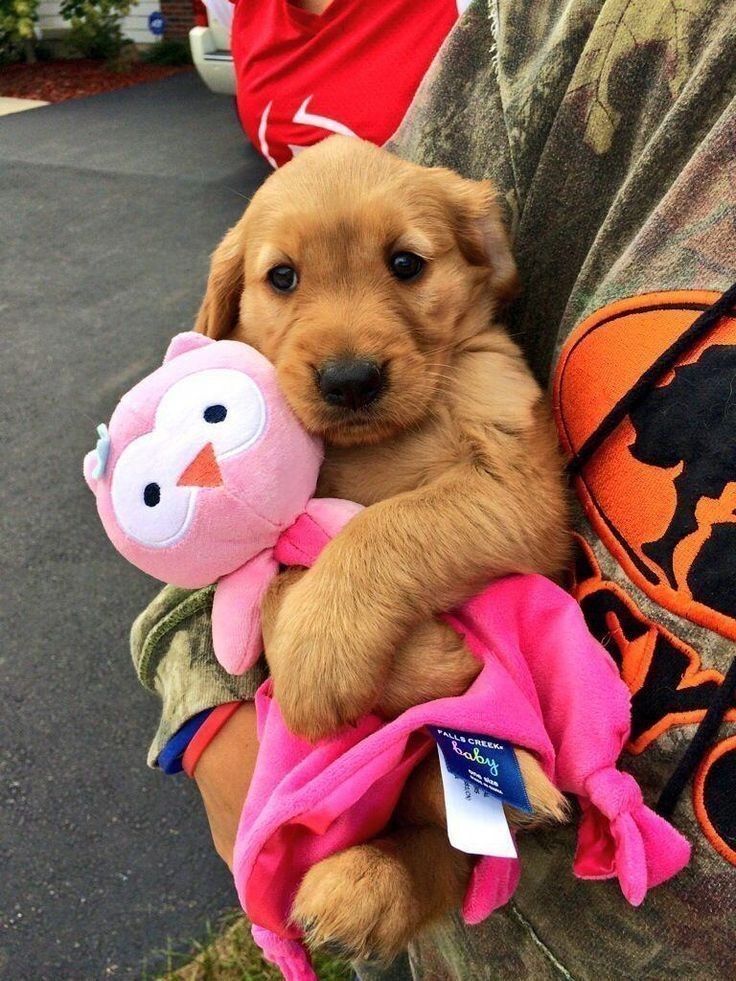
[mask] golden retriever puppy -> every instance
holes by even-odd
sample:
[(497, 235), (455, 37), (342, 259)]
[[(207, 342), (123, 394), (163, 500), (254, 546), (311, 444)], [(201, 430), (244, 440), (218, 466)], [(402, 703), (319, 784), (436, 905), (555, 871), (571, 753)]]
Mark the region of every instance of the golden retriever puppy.
[[(288, 725), (295, 731), (314, 740), (376, 708), (390, 717), (425, 699), (464, 692), (478, 666), (453, 632), (433, 617), (472, 596), (492, 578), (517, 571), (559, 576), (568, 555), (566, 498), (554, 431), (544, 397), (516, 346), (496, 320), (497, 311), (518, 289), (515, 268), (491, 184), (463, 179), (448, 170), (416, 167), (360, 140), (333, 137), (304, 152), (268, 179), (215, 252), (196, 328), (212, 338), (238, 338), (255, 346), (275, 364), (283, 390), (303, 425), (326, 441), (326, 453), (318, 494), (352, 499), (367, 506), (327, 548), (307, 574), (282, 576), (266, 602), (266, 646), (276, 694)], [(396, 828), (380, 841), (347, 851), (311, 869), (296, 899), (295, 914), (318, 942), (337, 941), (356, 954), (390, 957), (423, 925), (460, 902), (470, 862), (448, 846), (437, 766), (430, 761), (414, 777), (398, 811)], [(565, 803), (529, 754), (518, 754), (533, 802), (540, 815), (561, 819)]]

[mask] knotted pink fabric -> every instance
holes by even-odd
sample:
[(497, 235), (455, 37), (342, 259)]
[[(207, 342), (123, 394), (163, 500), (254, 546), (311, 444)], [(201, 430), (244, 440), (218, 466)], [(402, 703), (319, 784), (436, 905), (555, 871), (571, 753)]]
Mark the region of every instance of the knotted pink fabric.
[[(507, 741), (530, 750), (559, 789), (578, 797), (583, 811), (573, 868), (577, 876), (588, 879), (618, 878), (624, 897), (637, 906), (649, 890), (687, 865), (691, 847), (682, 835), (648, 808), (633, 777), (615, 768), (630, 729), (629, 693), (609, 655), (588, 632), (578, 605), (568, 594), (541, 576), (519, 575), (499, 580), (447, 618), (482, 664), (480, 674), (464, 695), (418, 705), (388, 723), (373, 715), (314, 746), (288, 732), (266, 681), (256, 698), (260, 748), (256, 769), (239, 825), (234, 856), (234, 875), (241, 903), (256, 928), (256, 941), (289, 981), (315, 979), (289, 911), (305, 871), (321, 859), (376, 836), (387, 825), (409, 772), (435, 747), (426, 725), (453, 728)], [(477, 924), (510, 899), (519, 880), (519, 859), (478, 858), (461, 910), (467, 923)], [(330, 537), (313, 516), (303, 516), (282, 536), (275, 555), (284, 564), (311, 565)]]

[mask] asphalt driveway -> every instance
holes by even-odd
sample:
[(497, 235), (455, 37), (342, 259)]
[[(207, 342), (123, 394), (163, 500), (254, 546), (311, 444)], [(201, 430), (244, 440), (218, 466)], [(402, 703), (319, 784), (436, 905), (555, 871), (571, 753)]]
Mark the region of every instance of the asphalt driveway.
[(14, 981), (139, 976), (156, 968), (156, 953), (202, 935), (207, 920), (235, 902), (228, 877), (209, 847), (206, 824), (195, 790), (185, 778), (166, 778), (145, 768), (145, 753), (157, 714), (156, 702), (138, 686), (129, 658), (126, 638), (131, 620), (157, 587), (126, 564), (105, 540), (80, 472), (83, 453), (94, 445), (94, 424), (107, 419), (119, 395), (159, 361), (169, 335), (189, 327), (203, 290), (209, 252), (240, 213), (266, 169), (242, 137), (230, 98), (211, 95), (192, 74), (99, 96), (0, 118), (0, 309), (2, 420), (0, 503), (0, 575), (3, 589), (0, 657), (0, 975)]

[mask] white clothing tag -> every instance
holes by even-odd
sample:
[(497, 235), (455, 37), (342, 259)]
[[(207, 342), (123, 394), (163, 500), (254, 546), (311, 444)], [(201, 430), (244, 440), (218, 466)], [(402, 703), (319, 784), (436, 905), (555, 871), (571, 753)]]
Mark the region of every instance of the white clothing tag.
[(448, 769), (442, 751), (438, 748), (442, 777), (447, 819), (448, 837), (453, 847), (468, 854), (513, 858), (517, 853), (500, 799), (476, 784), (453, 775)]

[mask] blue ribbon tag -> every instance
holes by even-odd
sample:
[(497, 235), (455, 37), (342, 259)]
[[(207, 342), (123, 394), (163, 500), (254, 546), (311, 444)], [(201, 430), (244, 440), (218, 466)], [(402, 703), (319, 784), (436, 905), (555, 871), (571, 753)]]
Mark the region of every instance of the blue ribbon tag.
[(427, 726), (438, 746), (449, 772), (458, 778), (480, 787), (502, 801), (524, 812), (533, 813), (531, 807), (516, 754), (512, 745), (502, 740), (458, 730)]

